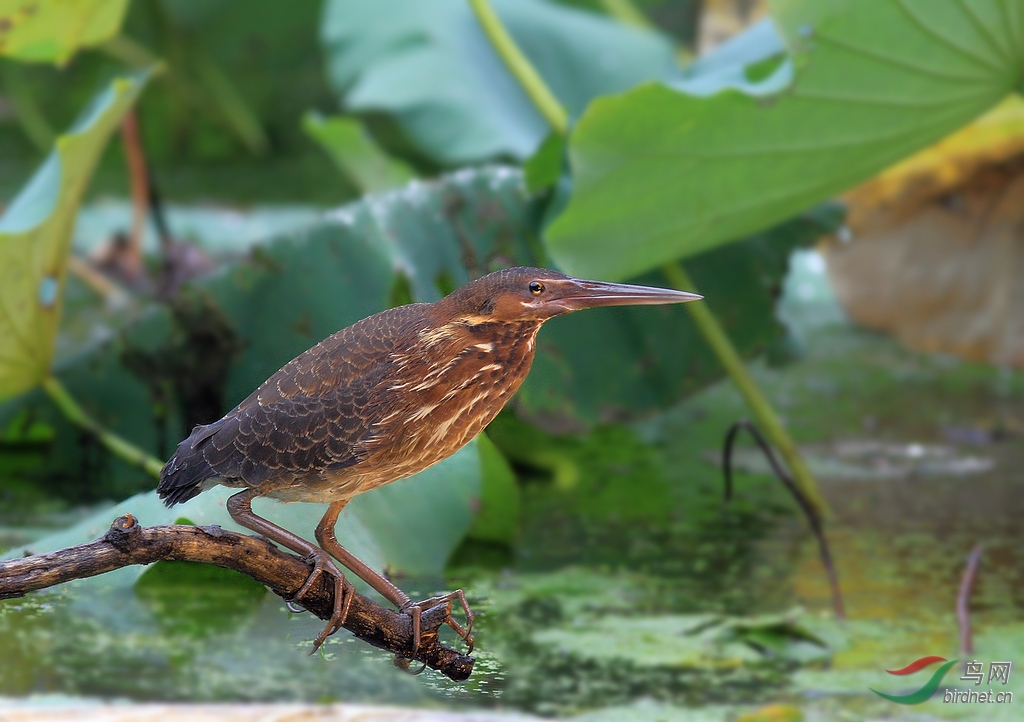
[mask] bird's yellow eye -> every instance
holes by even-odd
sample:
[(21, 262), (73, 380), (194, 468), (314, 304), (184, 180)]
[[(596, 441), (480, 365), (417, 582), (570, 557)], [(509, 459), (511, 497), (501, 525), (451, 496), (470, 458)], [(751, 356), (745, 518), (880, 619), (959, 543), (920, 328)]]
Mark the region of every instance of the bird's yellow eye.
[(528, 287), (531, 293), (536, 296), (541, 294), (545, 290), (545, 286), (541, 282), (537, 281), (531, 281)]

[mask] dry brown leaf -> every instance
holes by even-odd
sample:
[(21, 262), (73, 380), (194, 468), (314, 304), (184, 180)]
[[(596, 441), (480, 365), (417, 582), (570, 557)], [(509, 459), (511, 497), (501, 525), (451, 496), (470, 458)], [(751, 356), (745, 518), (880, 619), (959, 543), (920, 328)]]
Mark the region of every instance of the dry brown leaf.
[[(860, 208), (860, 227), (854, 229), (850, 243), (829, 242), (823, 249), (833, 286), (842, 306), (855, 321), (869, 328), (890, 332), (911, 349), (952, 354), (971, 360), (1024, 367), (1024, 158), (981, 168), (985, 153), (970, 161), (976, 166), (967, 183), (948, 191), (940, 165), (932, 178), (920, 175), (921, 185), (905, 184), (906, 195), (889, 194), (894, 207)], [(902, 204), (923, 186), (945, 189), (944, 193), (925, 202), (914, 201), (915, 208), (905, 211)], [(965, 168), (970, 158), (961, 165), (949, 155), (951, 167)]]

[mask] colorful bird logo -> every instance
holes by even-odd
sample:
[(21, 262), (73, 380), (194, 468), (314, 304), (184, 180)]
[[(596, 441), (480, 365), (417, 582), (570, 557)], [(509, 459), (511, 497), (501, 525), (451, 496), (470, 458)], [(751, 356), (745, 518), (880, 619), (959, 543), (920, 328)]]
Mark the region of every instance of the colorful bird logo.
[(956, 664), (958, 660), (946, 661), (944, 657), (934, 656), (925, 656), (900, 669), (892, 670), (886, 670), (889, 674), (902, 676), (912, 674), (937, 662), (945, 662), (933, 674), (929, 680), (917, 691), (904, 695), (892, 695), (880, 692), (872, 688), (868, 688), (882, 697), (898, 704), (911, 705), (919, 704), (929, 699), (935, 691), (949, 669)]

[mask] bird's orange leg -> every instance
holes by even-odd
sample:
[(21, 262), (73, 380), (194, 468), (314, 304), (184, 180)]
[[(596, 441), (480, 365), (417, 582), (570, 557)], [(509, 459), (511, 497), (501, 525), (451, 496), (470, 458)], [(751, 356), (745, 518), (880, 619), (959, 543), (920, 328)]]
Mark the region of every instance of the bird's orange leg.
[(251, 507), (252, 499), (259, 494), (253, 489), (248, 489), (230, 497), (225, 504), (232, 519), (240, 525), (257, 533), (301, 555), (308, 561), (313, 561), (314, 568), (302, 586), (291, 600), (298, 601), (308, 592), (315, 580), (325, 572), (329, 573), (335, 580), (334, 607), (331, 618), (315, 640), (311, 654), (316, 652), (328, 636), (339, 630), (345, 622), (355, 590), (353, 585), (347, 581), (329, 554), (323, 549), (255, 514)]
[[(421, 616), (423, 611), (444, 603), (449, 605), (448, 616), (446, 622), (467, 644), (471, 654), (474, 642), (471, 633), (474, 617), (466, 599), (464, 592), (460, 589), (450, 593), (413, 603), (411, 598), (382, 575), (375, 571), (347, 550), (336, 539), (335, 526), (339, 515), (348, 502), (346, 501), (331, 502), (326, 513), (316, 527), (315, 535), (320, 546), (397, 607), (399, 611), (410, 615), (413, 628), (413, 647), (411, 656), (415, 656), (420, 644), (421, 630)], [(460, 601), (466, 617), (467, 623), (465, 628), (451, 617), (451, 602), (457, 599)]]

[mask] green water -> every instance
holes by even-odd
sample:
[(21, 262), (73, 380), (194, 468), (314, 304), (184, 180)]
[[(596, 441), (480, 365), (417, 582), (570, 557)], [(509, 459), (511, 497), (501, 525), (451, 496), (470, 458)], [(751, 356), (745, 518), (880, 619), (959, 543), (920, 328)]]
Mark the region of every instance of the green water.
[[(305, 656), (320, 620), (288, 613), (280, 599), (224, 575), (144, 580), (130, 595), (94, 583), (89, 594), (62, 592), (0, 603), (0, 696), (65, 695), (143, 700), (331, 700), (513, 709), (591, 719), (724, 720), (774, 703), (776, 712), (812, 719), (927, 718), (1012, 719), (1024, 697), (1000, 708), (942, 704), (938, 698), (918, 707), (902, 707), (875, 696), (868, 687), (900, 694), (920, 687), (932, 670), (901, 679), (884, 673), (928, 654), (957, 659), (959, 633), (953, 607), (966, 556), (975, 543), (986, 548), (971, 604), (977, 661), (1024, 661), (1024, 496), (1019, 492), (1024, 459), (1024, 375), (905, 352), (890, 340), (835, 322), (804, 324), (805, 358), (778, 369), (756, 364), (754, 372), (808, 454), (833, 512), (828, 529), (850, 619), (836, 621), (814, 541), (782, 486), (758, 470), (757, 458), (741, 454), (736, 497), (728, 507), (721, 502), (721, 475), (712, 462), (728, 425), (747, 413), (733, 388), (720, 383), (660, 418), (536, 445), (531, 442), (516, 460), (523, 496), (522, 528), (514, 548), (471, 543), (458, 550), (447, 579), (396, 579), (400, 585), (421, 594), (463, 585), (478, 612), (476, 669), (469, 683), (457, 684), (430, 673), (414, 678), (394, 668), (389, 658), (341, 633), (327, 642), (323, 655)], [(835, 442), (885, 442), (890, 457), (841, 455)], [(493, 432), (495, 440), (513, 447), (526, 431), (506, 418)], [(940, 450), (937, 463), (914, 464), (932, 446)], [(958, 666), (945, 677), (948, 686), (962, 685)], [(1018, 670), (1005, 689), (1024, 692)]]

